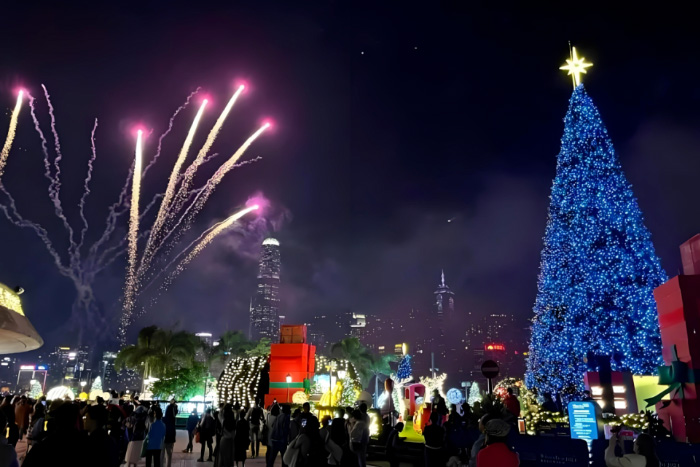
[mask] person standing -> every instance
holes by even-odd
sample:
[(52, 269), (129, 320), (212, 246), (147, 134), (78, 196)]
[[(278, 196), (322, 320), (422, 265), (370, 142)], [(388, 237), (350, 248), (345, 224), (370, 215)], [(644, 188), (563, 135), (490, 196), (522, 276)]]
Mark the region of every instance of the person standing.
[(616, 457), (615, 448), (620, 441), (618, 435), (620, 428), (619, 426), (614, 428), (608, 447), (605, 451), (605, 462), (607, 467), (659, 467), (660, 463), (655, 451), (654, 440), (650, 435), (643, 433), (638, 436), (633, 445), (634, 453), (628, 454), (624, 454), (624, 447), (622, 443), (619, 443), (623, 449), (623, 457)]
[(236, 418), (231, 404), (225, 404), (223, 408), (220, 411), (220, 415), (223, 419), (222, 424), (222, 433), (219, 439), (217, 458), (217, 467), (233, 467), (235, 462), (234, 457), (235, 448), (234, 441), (236, 430)]
[(186, 428), (188, 432), (188, 437), (189, 439), (187, 447), (181, 452), (186, 453), (191, 453), (193, 448), (193, 443), (194, 433), (196, 428), (199, 421), (199, 415), (198, 417), (196, 406), (193, 411), (189, 416), (186, 424)]
[(235, 465), (237, 466), (240, 461), (242, 466), (244, 467), (247, 455), (247, 450), (250, 443), (249, 433), (251, 428), (249, 423), (246, 419), (246, 413), (242, 411), (240, 413), (239, 419), (236, 425), (236, 431), (234, 439), (234, 455)]
[(400, 463), (399, 458), (399, 452), (402, 440), (399, 435), (403, 431), (404, 425), (401, 421), (392, 427), (387, 439), (386, 446), (386, 450), (387, 458), (390, 464), (390, 467), (399, 467)]
[(444, 457), (444, 447), (446, 435), (445, 427), (439, 425), (438, 421), (441, 416), (438, 412), (432, 412), (430, 418), (430, 424), (424, 428), (423, 433), (425, 443), (424, 458), (426, 467), (445, 464)]
[(519, 467), (519, 457), (517, 453), (511, 450), (507, 444), (507, 437), (511, 427), (505, 420), (495, 419), (487, 423), (485, 429), (485, 445), (479, 452), (477, 456), (477, 467), (488, 467), (492, 466), (507, 467)]
[(263, 411), (259, 403), (255, 403), (248, 413), (248, 421), (250, 425), (251, 458), (256, 458), (259, 454), (261, 427), (261, 423), (264, 422)]
[(176, 417), (178, 413), (178, 408), (175, 399), (171, 399), (170, 403), (166, 409), (165, 417), (162, 419), (166, 429), (165, 434), (163, 456), (163, 462), (164, 466), (171, 467), (172, 463), (173, 451), (174, 445), (176, 441)]
[(15, 419), (18, 429), (19, 440), (22, 440), (24, 435), (25, 435), (29, 424), (29, 416), (32, 410), (32, 408), (28, 402), (26, 395), (22, 395), (17, 402), (15, 409)]
[[(10, 467), (19, 467), (20, 465), (18, 461), (16, 452), (14, 447), (9, 444), (7, 438), (4, 436), (0, 436), (0, 465)], [(7, 421), (4, 413), (0, 411), (0, 431), (4, 433), (6, 431)]]
[(207, 460), (208, 462), (212, 462), (213, 448), (212, 444), (215, 428), (215, 421), (211, 414), (211, 408), (207, 408), (200, 421), (198, 428), (200, 436), (201, 450), (201, 455), (197, 462), (204, 462), (205, 449), (208, 445), (209, 451), (209, 456)]
[(146, 467), (151, 467), (152, 463), (156, 467), (161, 467), (161, 452), (163, 448), (166, 431), (166, 427), (162, 420), (163, 414), (159, 406), (155, 406), (153, 410), (153, 415), (154, 419), (150, 426), (144, 442), (146, 445)]
[(268, 447), (266, 455), (266, 461), (267, 467), (273, 467), (279, 452), (283, 458), (286, 451), (289, 436), (290, 416), (291, 411), (289, 405), (280, 406), (276, 404), (271, 408), (268, 418), (268, 430), (269, 436), (268, 443)]
[(485, 444), (485, 440), (486, 436), (485, 434), (486, 428), (487, 423), (493, 419), (492, 415), (487, 414), (482, 416), (479, 420), (478, 427), (481, 434), (474, 443), (471, 449), (471, 455), (469, 463), (469, 467), (477, 467), (477, 457), (479, 452)]
[(518, 417), (520, 414), (520, 403), (514, 393), (512, 388), (508, 386), (507, 390), (507, 394), (503, 401), (506, 408), (508, 412), (512, 414), (514, 417)]
[(352, 415), (353, 420), (353, 424), (350, 431), (350, 436), (351, 450), (355, 453), (359, 467), (366, 467), (366, 458), (367, 446), (369, 442), (369, 427), (364, 421), (364, 414), (359, 410), (355, 410)]
[(94, 465), (98, 465), (106, 467), (118, 467), (120, 463), (119, 449), (113, 438), (108, 435), (104, 428), (107, 422), (108, 416), (107, 409), (101, 405), (95, 405), (86, 407), (84, 427), (87, 434), (87, 452), (88, 460)]

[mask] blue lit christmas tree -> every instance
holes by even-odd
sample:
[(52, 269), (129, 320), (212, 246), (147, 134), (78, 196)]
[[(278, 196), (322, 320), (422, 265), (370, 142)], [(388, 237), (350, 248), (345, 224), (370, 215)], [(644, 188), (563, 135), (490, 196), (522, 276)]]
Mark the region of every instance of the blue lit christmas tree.
[(630, 185), (624, 175), (610, 138), (597, 109), (581, 84), (575, 79), (575, 87), (565, 119), (565, 127), (557, 162), (556, 178), (553, 183), (536, 299), (526, 379), (527, 386), (543, 393), (575, 394), (583, 391), (583, 375), (586, 370), (585, 357), (590, 354), (610, 356), (613, 370), (627, 370), (637, 374), (652, 374), (661, 362), (661, 344), (653, 289), (665, 281), (667, 277), (661, 267)]
[(412, 372), (411, 357), (408, 353), (401, 360), (397, 369), (397, 378), (400, 380), (408, 379), (412, 376)]

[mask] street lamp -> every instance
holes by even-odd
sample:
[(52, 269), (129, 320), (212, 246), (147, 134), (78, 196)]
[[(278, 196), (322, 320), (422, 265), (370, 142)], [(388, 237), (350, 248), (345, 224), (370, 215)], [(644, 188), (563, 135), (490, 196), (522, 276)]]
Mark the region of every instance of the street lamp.
[(288, 373), (286, 377), (287, 387), (287, 403), (289, 403), (289, 391), (290, 385), (292, 381), (292, 377), (291, 374)]
[(81, 381), (80, 384), (81, 388), (81, 392), (84, 392), (84, 388), (86, 385), (87, 384), (86, 381)]

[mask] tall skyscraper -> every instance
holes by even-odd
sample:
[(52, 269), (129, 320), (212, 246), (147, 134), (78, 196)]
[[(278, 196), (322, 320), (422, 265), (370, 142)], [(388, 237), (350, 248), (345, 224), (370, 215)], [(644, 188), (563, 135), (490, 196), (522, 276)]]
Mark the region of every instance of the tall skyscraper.
[(269, 338), (274, 343), (279, 342), (279, 311), (280, 305), (279, 292), (281, 264), (279, 242), (273, 238), (266, 238), (262, 244), (262, 253), (259, 264), (258, 283), (256, 293), (252, 300), (251, 311), (251, 339)]
[(438, 320), (440, 321), (452, 315), (454, 311), (454, 294), (451, 290), (445, 283), (445, 275), (443, 269), (441, 276), (441, 282), (437, 289), (434, 293), (435, 297), (435, 309)]

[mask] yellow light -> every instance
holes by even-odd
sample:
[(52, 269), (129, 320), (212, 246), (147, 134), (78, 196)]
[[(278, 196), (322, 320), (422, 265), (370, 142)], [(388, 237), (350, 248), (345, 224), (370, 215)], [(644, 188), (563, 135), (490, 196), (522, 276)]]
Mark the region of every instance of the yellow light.
[(624, 386), (613, 386), (613, 392), (616, 393), (625, 393), (626, 391)]
[(19, 296), (11, 290), (1, 285), (0, 286), (0, 306), (4, 307), (21, 315), (24, 316), (24, 314)]
[(577, 52), (575, 47), (571, 47), (571, 58), (566, 60), (566, 65), (561, 66), (560, 70), (568, 71), (568, 75), (572, 76), (573, 85), (575, 89), (581, 82), (580, 77), (581, 74), (586, 74), (587, 72), (586, 68), (592, 66), (592, 63), (586, 63), (584, 57), (578, 57)]

